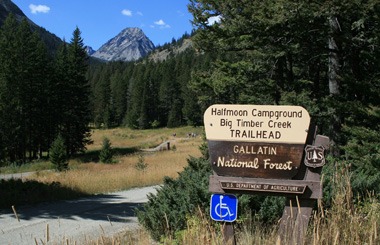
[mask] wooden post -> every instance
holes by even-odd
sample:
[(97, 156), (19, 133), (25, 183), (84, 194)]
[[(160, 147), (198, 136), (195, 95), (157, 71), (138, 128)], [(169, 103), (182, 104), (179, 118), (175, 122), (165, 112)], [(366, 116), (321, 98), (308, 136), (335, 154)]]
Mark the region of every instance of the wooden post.
[[(298, 199), (298, 195), (296, 198), (287, 198), (286, 204), (281, 220), (279, 232), (279, 236), (280, 244), (298, 244), (296, 245), (304, 244), (305, 240), (304, 240), (308, 225), (313, 209), (315, 205), (315, 200), (311, 199)], [(311, 144), (315, 146), (322, 146), (326, 149), (330, 148), (329, 147), (329, 138), (325, 136), (315, 135), (317, 129), (316, 127), (310, 129), (314, 130), (308, 135), (312, 135), (312, 139), (308, 137), (307, 143)], [(305, 166), (303, 180), (308, 181), (321, 181), (321, 176), (320, 178), (322, 168), (306, 168)]]
[(222, 230), (223, 228), (223, 236), (224, 244), (229, 245), (236, 245), (236, 239), (235, 237), (233, 224), (229, 222), (225, 222), (223, 225)]

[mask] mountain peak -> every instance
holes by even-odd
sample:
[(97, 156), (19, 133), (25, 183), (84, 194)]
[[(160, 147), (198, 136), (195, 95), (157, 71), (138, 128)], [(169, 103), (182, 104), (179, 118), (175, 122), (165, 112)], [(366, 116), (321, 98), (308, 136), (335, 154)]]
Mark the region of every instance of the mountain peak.
[(118, 35), (111, 39), (99, 48), (92, 56), (106, 61), (130, 61), (139, 59), (146, 56), (150, 52), (154, 50), (154, 44), (146, 36), (143, 31), (139, 28), (124, 28)]

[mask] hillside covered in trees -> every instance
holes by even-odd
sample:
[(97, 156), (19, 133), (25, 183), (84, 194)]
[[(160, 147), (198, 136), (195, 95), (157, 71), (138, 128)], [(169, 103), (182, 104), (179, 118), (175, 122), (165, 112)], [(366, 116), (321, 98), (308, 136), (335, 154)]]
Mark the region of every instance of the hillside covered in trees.
[(211, 55), (200, 55), (191, 47), (177, 53), (172, 50), (180, 48), (184, 40), (188, 40), (190, 36), (184, 35), (180, 40), (174, 40), (170, 43), (158, 48), (157, 53), (163, 50), (170, 54), (166, 59), (153, 59), (152, 56), (160, 55), (156, 53), (151, 56), (136, 62), (123, 62), (95, 63), (90, 66), (88, 77), (91, 89), (91, 108), (93, 121), (96, 127), (106, 127), (125, 126), (142, 129), (161, 127), (175, 127), (185, 125), (202, 125), (203, 114), (196, 100), (196, 95), (189, 85), (193, 71), (207, 69), (211, 66)]

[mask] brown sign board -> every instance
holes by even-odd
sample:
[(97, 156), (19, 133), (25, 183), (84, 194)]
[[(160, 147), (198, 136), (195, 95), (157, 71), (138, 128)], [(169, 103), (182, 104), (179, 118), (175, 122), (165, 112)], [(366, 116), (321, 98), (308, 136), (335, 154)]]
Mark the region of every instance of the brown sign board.
[(246, 105), (225, 105), (219, 104), (210, 106), (206, 111), (204, 115), (204, 119), (206, 135), (209, 145), (209, 149), (212, 168), (217, 175), (256, 178), (289, 179), (296, 175), (301, 164), (306, 139), (310, 122), (310, 117), (308, 113), (304, 108), (297, 106)]

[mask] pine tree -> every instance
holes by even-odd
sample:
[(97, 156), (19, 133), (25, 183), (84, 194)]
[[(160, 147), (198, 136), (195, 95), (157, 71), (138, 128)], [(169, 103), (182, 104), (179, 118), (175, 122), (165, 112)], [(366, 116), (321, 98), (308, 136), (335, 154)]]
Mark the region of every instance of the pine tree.
[(104, 139), (103, 137), (102, 148), (99, 154), (99, 158), (102, 163), (112, 163), (113, 159), (113, 151), (112, 149), (110, 140), (106, 137)]
[(66, 148), (64, 140), (60, 133), (55, 140), (53, 142), (49, 151), (49, 156), (50, 160), (55, 166), (58, 171), (63, 171), (68, 169), (68, 157), (66, 152)]
[(64, 77), (66, 90), (63, 115), (63, 123), (61, 129), (61, 133), (65, 140), (68, 154), (72, 154), (85, 150), (86, 144), (90, 143), (90, 132), (89, 125), (90, 121), (89, 100), (89, 89), (88, 82), (85, 76), (87, 69), (87, 56), (79, 28), (76, 28), (73, 33), (73, 36), (70, 43), (67, 48), (68, 69), (66, 72), (67, 76)]
[(115, 73), (111, 75), (110, 80), (110, 81), (111, 103), (114, 116), (114, 120), (112, 124), (116, 126), (118, 126), (122, 124), (125, 114), (127, 110), (128, 102), (127, 98), (128, 84), (127, 79), (125, 79), (122, 75), (121, 71), (118, 69)]

